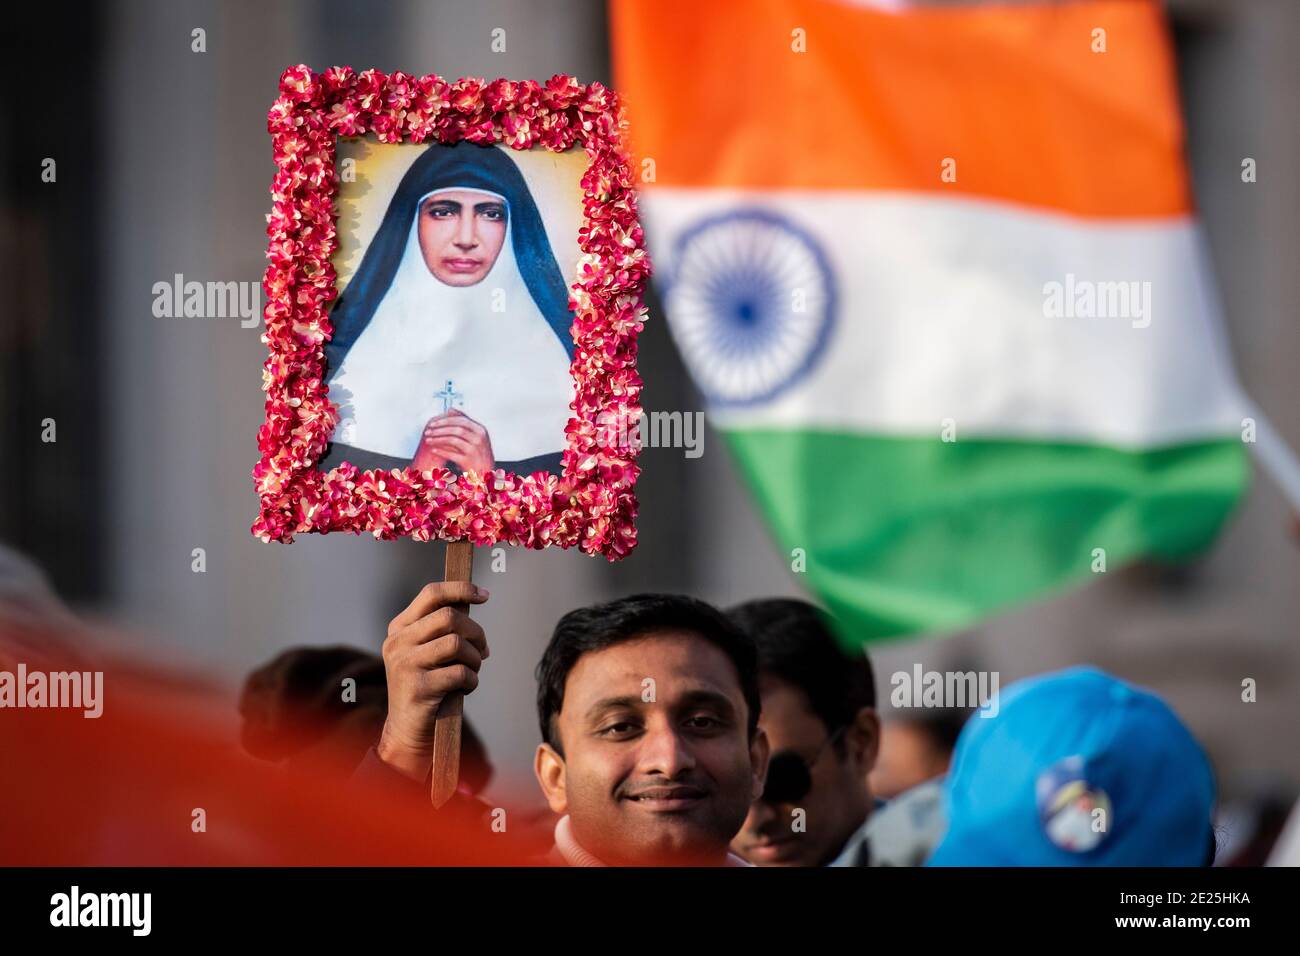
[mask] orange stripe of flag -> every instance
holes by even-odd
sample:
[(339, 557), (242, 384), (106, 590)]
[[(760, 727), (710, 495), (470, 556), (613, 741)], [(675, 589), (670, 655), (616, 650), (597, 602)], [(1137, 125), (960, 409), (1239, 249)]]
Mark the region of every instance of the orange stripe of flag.
[[(661, 186), (817, 190), (897, 190), (977, 196), (1092, 217), (1152, 217), (1184, 215), (1192, 209), (1170, 42), (1160, 7), (1146, 0), (1104, 0), (1024, 6), (931, 7), (895, 14), (831, 0), (613, 0), (611, 10), (617, 82), (628, 108), (633, 149), (655, 163), (655, 183)], [(942, 163), (955, 159), (956, 182), (941, 180)], [(1105, 30), (1106, 52), (1092, 52), (1096, 29)], [(793, 51), (797, 29), (805, 30), (806, 52)]]

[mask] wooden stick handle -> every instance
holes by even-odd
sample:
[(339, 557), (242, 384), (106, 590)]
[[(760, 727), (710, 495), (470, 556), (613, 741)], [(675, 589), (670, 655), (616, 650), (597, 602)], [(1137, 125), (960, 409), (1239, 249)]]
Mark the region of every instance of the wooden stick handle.
[[(435, 808), (443, 806), (455, 792), (458, 782), (461, 745), (461, 732), (464, 694), (456, 693), (447, 696), (441, 703), (435, 720), (434, 745), (430, 799)], [(444, 581), (472, 581), (473, 547), (469, 541), (457, 541), (446, 544)], [(453, 605), (464, 614), (470, 612), (467, 604)]]

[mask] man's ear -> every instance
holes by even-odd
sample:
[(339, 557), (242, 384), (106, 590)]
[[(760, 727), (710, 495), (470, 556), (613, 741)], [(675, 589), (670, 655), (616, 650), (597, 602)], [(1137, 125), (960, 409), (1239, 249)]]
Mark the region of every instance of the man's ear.
[(538, 746), (535, 756), (534, 770), (540, 786), (551, 810), (560, 815), (567, 813), (566, 770), (564, 758), (546, 742)]
[(848, 756), (859, 764), (864, 775), (870, 772), (875, 766), (879, 752), (881, 729), (879, 716), (875, 708), (863, 707), (857, 713), (853, 721), (847, 729), (845, 737)]
[(767, 769), (770, 755), (770, 744), (764, 730), (758, 727), (750, 743), (750, 756), (752, 773), (751, 802), (760, 798), (765, 786)]

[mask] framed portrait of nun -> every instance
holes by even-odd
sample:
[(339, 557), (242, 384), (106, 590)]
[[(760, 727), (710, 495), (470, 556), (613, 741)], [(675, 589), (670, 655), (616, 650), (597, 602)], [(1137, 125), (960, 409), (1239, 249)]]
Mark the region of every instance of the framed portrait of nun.
[(571, 547), (617, 559), (635, 546), (636, 423), (641, 411), (635, 340), (646, 316), (642, 297), (650, 269), (637, 216), (621, 111), (613, 91), (558, 75), (545, 83), (421, 77), (337, 67), (320, 74), (297, 66), (285, 72), (268, 120), (278, 168), (269, 223), (264, 382), (267, 417), (258, 437), (262, 456), (253, 473), (263, 508), (251, 530), (265, 541), (291, 541), (296, 533), (346, 531), (392, 537)]
[(368, 469), (449, 467), (457, 471), (560, 472), (574, 390), (570, 369), (574, 352), (567, 292), (576, 275), (585, 155), (472, 144), (376, 144), (355, 140), (338, 145), (351, 176), (339, 184), (340, 233), (335, 262), (340, 293), (331, 311), (334, 333), (326, 348), (329, 394), (340, 413), (323, 468), (346, 462)]

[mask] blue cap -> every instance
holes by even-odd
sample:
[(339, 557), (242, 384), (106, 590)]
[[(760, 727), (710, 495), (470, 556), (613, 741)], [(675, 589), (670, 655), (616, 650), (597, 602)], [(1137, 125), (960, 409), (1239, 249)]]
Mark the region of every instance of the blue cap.
[(1093, 668), (1079, 667), (1017, 682), (1003, 693), (995, 717), (971, 716), (958, 739), (944, 793), (949, 828), (926, 866), (1200, 866), (1205, 862), (1212, 837), (1214, 782), (1208, 759), (1189, 731), (1161, 698)]

